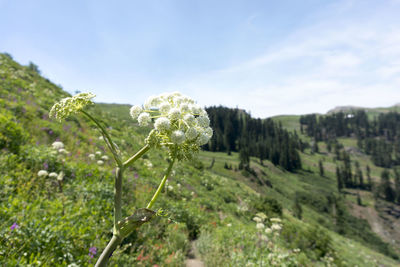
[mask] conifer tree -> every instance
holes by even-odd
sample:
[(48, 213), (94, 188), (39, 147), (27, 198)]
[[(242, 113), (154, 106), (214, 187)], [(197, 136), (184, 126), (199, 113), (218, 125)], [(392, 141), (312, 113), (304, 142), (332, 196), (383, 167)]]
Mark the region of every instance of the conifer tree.
[(302, 211), (303, 213), (302, 207), (300, 203), (300, 200), (296, 192), (296, 195), (294, 199), (293, 212), (295, 217), (299, 219), (300, 221), (302, 218)]
[(367, 186), (370, 191), (372, 191), (372, 181), (370, 173), (370, 168), (368, 164), (366, 167), (366, 172), (367, 176), (368, 184)]
[(364, 182), (363, 174), (358, 161), (355, 161), (356, 173), (356, 179), (355, 179), (357, 184), (356, 186), (360, 187), (358, 188), (363, 188), (365, 187)]
[(385, 168), (381, 175), (380, 192), (383, 196), (386, 201), (393, 202), (395, 199), (395, 193), (391, 185), (390, 178), (390, 174), (388, 170), (386, 169)]
[(343, 183), (342, 174), (341, 170), (339, 166), (336, 166), (336, 174), (337, 182), (338, 192), (340, 193), (342, 191), (343, 187)]
[(319, 163), (319, 170), (320, 176), (322, 176), (323, 178), (324, 174), (324, 169), (322, 160), (320, 158)]
[(400, 203), (400, 170), (398, 168), (394, 168), (396, 169), (393, 169), (394, 173), (394, 177), (395, 191), (395, 201), (398, 203)]

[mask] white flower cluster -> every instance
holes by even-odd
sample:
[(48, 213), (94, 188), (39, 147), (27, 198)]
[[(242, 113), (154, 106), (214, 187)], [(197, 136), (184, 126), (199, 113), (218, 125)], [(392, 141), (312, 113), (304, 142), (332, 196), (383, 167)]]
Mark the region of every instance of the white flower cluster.
[(186, 158), (191, 158), (193, 152), (197, 152), (200, 146), (208, 143), (213, 134), (213, 130), (209, 127), (210, 121), (205, 110), (195, 103), (195, 101), (188, 97), (183, 95), (178, 92), (174, 92), (148, 98), (143, 107), (139, 106), (133, 106), (130, 110), (130, 114), (133, 119), (137, 120), (140, 126), (147, 126), (155, 118), (154, 128), (146, 140), (148, 144), (152, 145), (168, 147), (170, 151), (171, 156), (175, 156), (180, 160)]
[(89, 153), (88, 158), (93, 161), (96, 160), (96, 156), (98, 158), (97, 163), (100, 166), (104, 165), (105, 161), (108, 161), (109, 159), (110, 158), (106, 155), (102, 155), (102, 152), (100, 151), (96, 151), (95, 154), (90, 154)]
[(80, 93), (72, 97), (69, 97), (65, 98), (54, 104), (50, 111), (50, 117), (54, 117), (60, 121), (68, 117), (69, 115), (77, 113), (81, 110), (86, 106), (88, 105), (92, 105), (94, 103), (90, 100), (95, 97), (95, 95), (91, 93)]
[(50, 178), (54, 178), (58, 180), (58, 181), (62, 181), (64, 177), (64, 173), (62, 171), (58, 174), (55, 172), (51, 172), (49, 173), (45, 170), (41, 170), (36, 174), (40, 177), (46, 177), (48, 176)]
[(278, 235), (282, 228), (282, 222), (280, 218), (271, 218), (270, 221), (272, 223), (270, 227), (265, 229), (265, 233), (268, 234), (272, 234)]
[(40, 170), (37, 175), (40, 177), (47, 177), (48, 176), (48, 172), (45, 170)]
[(51, 147), (52, 149), (51, 154), (57, 156), (57, 159), (62, 162), (65, 162), (65, 156), (67, 156), (71, 153), (70, 152), (66, 150), (64, 144), (60, 141), (56, 141), (52, 143)]
[(260, 212), (258, 213), (257, 213), (255, 217), (253, 219), (257, 224), (256, 223), (256, 227), (258, 230), (262, 230), (265, 227), (264, 222), (265, 221), (267, 217), (264, 213)]

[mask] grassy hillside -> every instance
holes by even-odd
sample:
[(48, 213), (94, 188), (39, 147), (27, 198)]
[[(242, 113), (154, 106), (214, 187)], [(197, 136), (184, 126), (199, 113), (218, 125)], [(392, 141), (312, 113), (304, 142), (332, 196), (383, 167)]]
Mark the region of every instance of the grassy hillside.
[[(362, 195), (363, 206), (356, 206), (356, 199), (350, 190), (344, 199), (337, 194), (333, 156), (327, 152), (321, 143), (321, 154), (302, 153), (303, 170), (291, 173), (275, 166), (268, 161), (260, 162), (252, 157), (250, 165), (254, 173), (238, 170), (238, 154), (201, 152), (195, 160), (177, 164), (155, 208), (164, 210), (163, 216), (159, 216), (130, 235), (114, 253), (109, 266), (183, 266), (193, 245), (206, 266), (356, 266), (397, 266), (395, 247), (388, 246), (365, 222), (351, 215), (352, 204), (359, 208), (359, 213), (375, 205), (374, 199), (366, 192)], [(52, 104), (69, 94), (37, 74), (37, 69), (19, 65), (6, 55), (0, 54), (0, 232), (0, 264), (6, 266), (92, 266), (111, 237), (113, 213), (113, 162), (100, 135), (91, 122), (80, 116), (72, 117), (62, 124), (49, 118), (48, 114)], [(127, 216), (146, 205), (159, 183), (167, 164), (165, 150), (152, 150), (129, 169), (123, 185), (123, 215)], [(108, 131), (126, 159), (142, 147), (150, 128), (139, 128), (129, 117), (127, 105), (97, 104), (87, 110), (108, 125)], [(62, 179), (38, 176), (38, 171), (43, 170), (66, 174)], [(291, 116), (281, 123), (292, 130), (299, 126)], [(64, 142), (66, 152), (55, 151), (51, 146), (54, 141)], [(324, 159), (325, 175), (319, 176), (318, 163), (320, 159)], [(360, 155), (360, 163), (364, 165), (369, 160)], [(379, 168), (374, 168), (371, 175), (379, 176)], [(104, 155), (108, 156), (100, 166), (98, 161)], [(352, 140), (342, 140), (350, 147)], [(258, 225), (255, 220), (262, 221), (264, 226)], [(270, 218), (281, 218), (281, 223)], [(273, 233), (264, 232), (268, 227)]]

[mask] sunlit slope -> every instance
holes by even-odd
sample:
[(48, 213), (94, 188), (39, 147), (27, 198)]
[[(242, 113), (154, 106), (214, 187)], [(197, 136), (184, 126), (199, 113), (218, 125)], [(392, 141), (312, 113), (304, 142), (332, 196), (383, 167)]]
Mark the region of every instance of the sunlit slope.
[[(198, 247), (202, 261), (208, 266), (242, 266), (241, 262), (252, 263), (263, 257), (280, 258), (289, 265), (296, 266), (322, 266), (328, 263), (340, 266), (397, 266), (398, 262), (376, 251), (388, 252), (376, 237), (362, 223), (343, 217), (349, 230), (344, 237), (336, 232), (337, 223), (334, 208), (327, 198), (337, 192), (334, 171), (334, 163), (329, 154), (312, 154), (307, 150), (302, 154), (303, 170), (293, 173), (285, 171), (267, 161), (261, 163), (252, 157), (250, 165), (254, 174), (238, 170), (239, 160), (238, 154), (201, 152), (197, 160), (177, 164), (155, 208), (164, 210), (164, 214), (131, 235), (113, 255), (110, 266), (183, 266), (191, 243)], [(93, 259), (88, 255), (90, 247), (96, 247), (99, 251), (104, 248), (110, 237), (112, 222), (113, 180), (113, 163), (99, 132), (82, 116), (73, 116), (62, 124), (47, 117), (49, 110), (54, 102), (69, 95), (59, 87), (39, 75), (35, 69), (19, 65), (6, 55), (0, 54), (0, 110), (6, 121), (19, 131), (1, 131), (8, 140), (21, 135), (19, 151), (12, 152), (6, 145), (0, 152), (0, 260), (5, 266), (35, 265), (46, 266), (93, 265), (98, 253)], [(167, 166), (166, 150), (153, 150), (128, 170), (124, 183), (123, 214), (128, 217), (134, 210), (145, 206), (157, 186)], [(149, 128), (140, 128), (129, 118), (129, 105), (99, 104), (87, 110), (105, 124), (113, 139), (120, 149), (125, 159), (142, 147)], [(275, 250), (271, 251), (256, 225), (253, 219), (259, 211), (270, 217), (281, 217), (282, 229), (273, 244)], [(65, 175), (61, 189), (58, 181), (37, 176), (38, 171), (44, 168), (53, 172), (63, 171)], [(62, 141), (69, 153), (60, 161), (55, 155), (50, 145), (57, 140)], [(296, 218), (293, 206), (297, 196), (300, 200), (303, 211), (301, 220)], [(101, 165), (87, 156), (97, 152), (110, 158)], [(318, 159), (325, 159), (326, 173), (322, 178), (318, 172)], [(348, 195), (347, 200), (355, 203), (355, 197)], [(295, 120), (289, 119), (290, 124), (295, 128)], [(19, 225), (18, 229), (9, 228), (15, 223)], [(373, 170), (373, 175), (379, 175), (379, 170)], [(355, 229), (361, 229), (364, 233), (357, 233)], [(299, 247), (301, 252), (294, 252)]]

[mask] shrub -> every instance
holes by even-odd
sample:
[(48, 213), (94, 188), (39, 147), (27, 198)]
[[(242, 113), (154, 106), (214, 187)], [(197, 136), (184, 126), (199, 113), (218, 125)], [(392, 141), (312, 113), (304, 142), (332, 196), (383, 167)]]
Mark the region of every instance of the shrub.
[(19, 124), (15, 122), (13, 116), (7, 114), (0, 114), (0, 149), (5, 149), (11, 152), (11, 153), (18, 154), (20, 150), (20, 146), (25, 143), (27, 138), (25, 133), (24, 133), (23, 129)]

